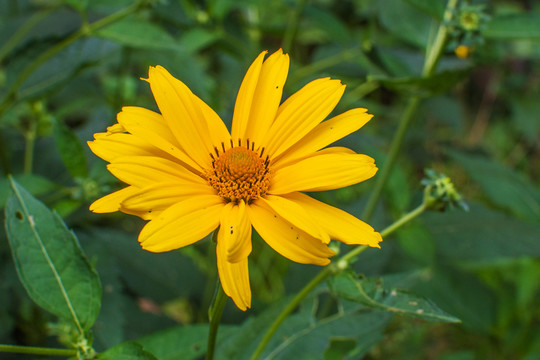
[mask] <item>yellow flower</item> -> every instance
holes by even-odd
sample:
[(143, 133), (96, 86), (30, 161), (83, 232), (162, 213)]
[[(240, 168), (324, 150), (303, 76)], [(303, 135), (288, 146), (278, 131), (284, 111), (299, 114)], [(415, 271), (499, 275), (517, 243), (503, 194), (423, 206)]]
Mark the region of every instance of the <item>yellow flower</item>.
[(264, 60), (266, 51), (257, 57), (245, 75), (236, 100), (231, 133), (213, 110), (161, 66), (150, 67), (148, 80), (161, 114), (139, 107), (124, 107), (117, 117), (118, 123), (108, 128), (106, 133), (98, 133), (89, 145), (94, 153), (110, 163), (107, 167), (111, 173), (129, 186), (95, 201), (89, 209), (97, 213), (120, 211), (150, 220), (142, 230), (138, 239), (143, 249), (154, 252), (164, 252), (192, 244), (218, 228), (217, 243), (217, 268), (224, 291), (242, 311), (251, 306), (251, 298), (248, 270), (248, 256), (252, 249), (251, 238), (252, 226), (276, 252), (294, 261), (307, 264), (327, 265), (334, 253), (326, 245), (333, 239), (349, 244), (366, 244), (375, 248), (383, 238), (372, 227), (346, 212), (318, 201), (302, 192), (321, 191), (345, 187), (371, 178), (377, 170), (373, 159), (343, 147), (326, 147), (337, 140), (357, 130), (372, 118), (366, 109), (353, 109), (323, 122), (340, 100), (345, 88), (338, 79), (322, 78), (310, 82), (280, 105), (290, 57), (279, 50)]

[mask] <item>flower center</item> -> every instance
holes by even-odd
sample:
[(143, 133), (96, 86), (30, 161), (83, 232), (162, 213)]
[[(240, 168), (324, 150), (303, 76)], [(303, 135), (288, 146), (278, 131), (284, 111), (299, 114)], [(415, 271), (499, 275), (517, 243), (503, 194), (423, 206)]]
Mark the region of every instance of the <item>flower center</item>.
[(206, 171), (205, 176), (212, 187), (217, 191), (218, 195), (229, 201), (236, 202), (243, 200), (248, 203), (266, 194), (270, 184), (269, 180), (270, 174), (268, 157), (263, 158), (264, 148), (259, 152), (254, 151), (254, 144), (248, 140), (245, 145), (234, 146), (231, 142), (231, 148), (225, 150), (224, 144), (222, 144), (222, 152), (215, 147), (215, 155), (211, 154), (213, 159), (212, 164), (212, 168)]

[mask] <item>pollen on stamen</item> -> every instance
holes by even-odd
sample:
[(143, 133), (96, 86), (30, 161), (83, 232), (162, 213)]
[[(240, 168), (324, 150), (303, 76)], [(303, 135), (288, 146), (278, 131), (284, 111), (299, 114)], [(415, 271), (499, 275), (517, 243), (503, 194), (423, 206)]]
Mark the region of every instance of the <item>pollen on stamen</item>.
[(247, 139), (242, 147), (242, 140), (238, 139), (239, 146), (234, 147), (231, 139), (231, 148), (225, 150), (224, 144), (222, 142), (223, 153), (214, 148), (217, 157), (212, 156), (212, 168), (206, 171), (205, 177), (212, 187), (217, 191), (218, 195), (228, 201), (237, 203), (243, 199), (247, 204), (260, 197), (265, 195), (269, 188), (271, 172), (269, 166), (270, 164), (268, 156), (263, 159), (264, 147), (259, 154), (255, 150), (255, 144)]

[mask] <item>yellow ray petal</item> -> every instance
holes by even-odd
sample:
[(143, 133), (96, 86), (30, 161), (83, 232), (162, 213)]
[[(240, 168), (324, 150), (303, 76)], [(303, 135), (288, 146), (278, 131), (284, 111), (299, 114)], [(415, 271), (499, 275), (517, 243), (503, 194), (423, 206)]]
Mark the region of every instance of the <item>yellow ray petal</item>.
[(111, 173), (123, 182), (142, 188), (155, 183), (166, 181), (181, 181), (198, 183), (202, 184), (206, 184), (205, 180), (185, 168), (181, 165), (165, 158), (146, 156), (125, 156), (117, 159), (107, 167)]
[(218, 146), (222, 143), (226, 144), (230, 142), (231, 137), (229, 132), (226, 126), (217, 113), (202, 100), (193, 94), (193, 100), (199, 107), (207, 124), (209, 130), (209, 134), (211, 141), (214, 146)]
[(216, 229), (219, 223), (219, 218), (224, 205), (223, 201), (220, 197), (213, 195), (202, 195), (195, 196), (175, 204), (164, 211), (148, 223), (141, 231), (139, 235), (139, 241), (143, 249), (153, 252), (162, 252), (180, 248), (191, 244), (207, 236), (212, 230)]
[(280, 216), (267, 205), (259, 199), (250, 204), (247, 208), (247, 211), (250, 221), (255, 229), (264, 240), (270, 246), (277, 252), (293, 261), (306, 264), (327, 265), (330, 261), (328, 258), (335, 254), (321, 240), (313, 237), (301, 230), (295, 227)]
[(288, 73), (289, 63), (289, 56), (280, 49), (267, 58), (262, 65), (251, 100), (249, 115), (249, 119), (245, 128), (245, 132), (239, 137), (252, 140), (256, 144), (261, 144), (264, 138), (276, 116), (282, 98), (283, 88)]
[(118, 113), (117, 118), (120, 124), (128, 130), (132, 134), (138, 138), (150, 143), (164, 152), (178, 159), (186, 165), (197, 171), (202, 172), (201, 166), (191, 159), (182, 149), (165, 121), (161, 115), (152, 111), (143, 108), (135, 107), (124, 107), (120, 113)]
[(280, 166), (302, 158), (311, 154), (327, 146), (359, 129), (374, 116), (366, 113), (366, 109), (356, 108), (323, 122), (318, 125), (305, 136), (285, 152), (281, 156), (277, 161), (274, 161), (274, 166)]
[(235, 263), (245, 259), (250, 254), (252, 249), (251, 236), (251, 223), (250, 223), (246, 213), (246, 206), (243, 200), (237, 206), (231, 202), (226, 205), (221, 216), (220, 225), (220, 231), (224, 232), (220, 234), (220, 240), (225, 244), (226, 254), (225, 260), (228, 262)]
[(279, 108), (276, 119), (269, 131), (264, 143), (268, 153), (274, 157), (278, 156), (297, 142), (328, 116), (338, 103), (344, 91), (345, 86), (341, 84), (339, 80), (332, 80), (328, 78), (324, 78), (310, 82), (286, 100)]
[(217, 264), (220, 281), (224, 291), (227, 296), (231, 297), (238, 308), (244, 311), (251, 306), (251, 293), (249, 281), (248, 261), (247, 257), (242, 258), (237, 262), (234, 263), (227, 261), (228, 255), (227, 245), (223, 238), (228, 230), (221, 227), (218, 233), (218, 243), (216, 249)]
[(267, 51), (263, 51), (259, 55), (253, 62), (246, 72), (237, 95), (234, 109), (231, 134), (233, 139), (243, 138), (249, 121), (253, 98), (255, 93), (263, 62)]
[(127, 187), (122, 189), (114, 192), (99, 199), (95, 201), (91, 204), (89, 208), (92, 212), (97, 213), (108, 213), (118, 211), (120, 207), (121, 202), (126, 198), (130, 196), (138, 191), (138, 189), (132, 186)]
[(206, 195), (214, 195), (215, 192), (209, 185), (187, 181), (183, 181), (180, 178), (176, 181), (155, 183), (141, 189), (131, 194), (124, 199), (121, 204), (121, 211), (147, 212), (154, 213), (162, 211), (166, 209), (174, 204), (187, 199), (193, 196)]
[(330, 236), (325, 232), (303, 208), (296, 203), (284, 197), (271, 195), (268, 195), (258, 201), (264, 202), (276, 213), (294, 226), (301, 230), (325, 243), (330, 243)]
[(192, 93), (185, 84), (175, 78), (166, 70), (160, 66), (155, 67), (150, 67), (148, 80), (150, 84), (153, 94), (159, 108), (169, 127), (185, 152), (197, 163), (203, 168), (208, 168), (211, 162), (210, 153), (213, 149), (214, 144), (212, 144), (207, 123), (197, 101), (195, 101)]
[(374, 176), (377, 170), (373, 159), (367, 155), (359, 154), (333, 153), (335, 154), (320, 154), (316, 153), (315, 155), (304, 159), (291, 165), (277, 169), (271, 181), (271, 185), (269, 191), (270, 194), (285, 194), (298, 191), (320, 191), (334, 189), (343, 187), (358, 183)]
[(298, 192), (284, 195), (283, 197), (295, 202), (303, 207), (330, 236), (333, 240), (337, 240), (347, 244), (367, 245), (380, 248), (379, 242), (383, 241), (381, 235), (377, 232), (369, 225), (350, 214), (344, 211), (321, 202), (307, 195)]
[(161, 157), (167, 155), (151, 144), (132, 135), (123, 133), (116, 133), (104, 136), (99, 136), (93, 141), (87, 141), (88, 145), (93, 153), (106, 161), (111, 162), (120, 157), (125, 156), (157, 156)]

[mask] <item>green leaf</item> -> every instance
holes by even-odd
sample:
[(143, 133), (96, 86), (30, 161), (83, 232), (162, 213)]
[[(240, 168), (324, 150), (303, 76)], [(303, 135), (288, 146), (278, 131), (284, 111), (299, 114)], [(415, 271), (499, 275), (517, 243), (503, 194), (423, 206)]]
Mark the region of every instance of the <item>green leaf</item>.
[(525, 178), (512, 169), (486, 158), (452, 150), (448, 150), (447, 153), (466, 170), (467, 174), (479, 185), (491, 201), (497, 205), (512, 212), (519, 217), (530, 220), (536, 220), (540, 219), (540, 191), (536, 188)]
[[(158, 332), (140, 339), (138, 341), (144, 348), (152, 353), (161, 360), (188, 359), (196, 359), (205, 354), (207, 345), (206, 340), (208, 333), (208, 324), (199, 324), (197, 325), (177, 327)], [(222, 332), (221, 326), (218, 334)]]
[[(350, 348), (355, 347), (347, 354), (353, 358), (360, 358), (374, 345), (382, 339), (384, 330), (391, 319), (391, 315), (377, 311), (366, 311), (366, 307), (354, 303), (338, 304), (338, 312), (323, 318), (318, 318), (319, 306), (318, 291), (302, 303), (299, 311), (289, 317), (283, 322), (269, 342), (262, 354), (261, 359), (275, 360), (302, 359), (319, 359), (326, 349), (330, 348), (332, 339), (348, 339), (355, 343)], [(216, 352), (216, 360), (235, 359), (241, 360), (249, 359), (267, 329), (286, 304), (290, 298), (286, 298), (259, 315), (252, 317), (245, 321), (239, 329), (219, 345)], [(324, 283), (320, 288), (319, 292), (325, 289)]]
[(500, 40), (532, 39), (536, 40), (540, 39), (540, 13), (527, 12), (527, 13), (499, 16), (492, 19), (486, 24), (486, 28), (482, 33), (485, 38)]
[(527, 256), (540, 256), (540, 243), (537, 238), (540, 233), (540, 225), (521, 221), (496, 211), (490, 210), (478, 204), (470, 203), (470, 212), (456, 211), (449, 211), (445, 213), (439, 213), (431, 212), (423, 215), (426, 226), (434, 238), (436, 245), (436, 251), (447, 259), (474, 264), (494, 262), (507, 258)]
[(88, 177), (88, 168), (83, 146), (79, 138), (73, 131), (64, 124), (56, 120), (54, 128), (54, 134), (56, 145), (63, 163), (74, 178), (84, 178)]
[[(21, 175), (14, 176), (14, 179), (32, 195), (39, 195), (49, 193), (55, 189), (57, 185), (51, 181), (39, 175), (33, 174), (23, 174)], [(10, 182), (9, 182), (8, 178), (0, 178), (0, 209), (3, 209), (9, 196), (10, 196), (11, 192)]]
[(390, 89), (408, 94), (413, 94), (421, 96), (430, 96), (446, 92), (463, 80), (469, 75), (471, 69), (459, 69), (455, 70), (450, 70), (439, 72), (428, 78), (414, 77), (388, 78), (381, 76), (369, 76), (367, 80), (380, 82), (381, 84)]
[(182, 37), (180, 40), (180, 45), (182, 49), (189, 53), (194, 53), (210, 45), (218, 40), (220, 36), (219, 33), (201, 28), (194, 28), (184, 32)]
[(68, 230), (61, 219), (14, 181), (11, 185), (14, 193), (8, 200), (5, 211), (6, 230), (15, 264), (19, 277), (29, 296), (40, 306), (46, 310), (60, 317), (73, 322), (81, 334), (92, 326), (99, 312), (101, 297), (101, 288), (98, 276), (84, 255), (74, 234)]
[(86, 10), (88, 6), (89, 0), (64, 0), (68, 5), (72, 7), (76, 10), (80, 12), (82, 12)]
[(140, 344), (133, 342), (125, 342), (106, 351), (98, 355), (98, 360), (158, 360), (154, 355), (144, 350)]
[(429, 37), (432, 24), (432, 19), (425, 14), (409, 4), (404, 0), (379, 0), (377, 3), (379, 7), (378, 13), (381, 24), (391, 32), (395, 36), (421, 48), (425, 48)]
[(179, 45), (172, 36), (161, 27), (154, 24), (138, 18), (137, 19), (129, 18), (117, 22), (98, 31), (96, 35), (130, 47), (145, 49), (166, 49), (179, 50)]
[(408, 4), (440, 21), (443, 17), (443, 15), (445, 8), (445, 1), (437, 0), (405, 0)]
[(371, 307), (382, 309), (391, 312), (423, 319), (431, 321), (454, 322), (460, 322), (459, 319), (446, 313), (429, 300), (396, 288), (385, 289), (382, 279), (373, 279), (362, 277), (357, 277), (354, 273), (348, 272), (343, 272), (333, 277), (328, 280), (329, 287), (334, 294), (345, 299), (361, 303)]
[[(197, 324), (189, 326), (180, 326), (154, 333), (136, 341), (143, 346), (145, 350), (152, 352), (159, 360), (171, 360), (182, 359), (184, 360), (197, 359), (206, 353), (208, 330), (208, 324)], [(235, 326), (220, 325), (217, 343), (228, 337), (238, 328)]]

